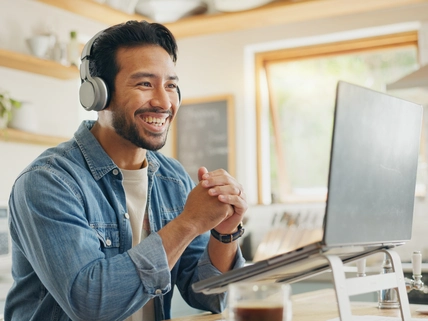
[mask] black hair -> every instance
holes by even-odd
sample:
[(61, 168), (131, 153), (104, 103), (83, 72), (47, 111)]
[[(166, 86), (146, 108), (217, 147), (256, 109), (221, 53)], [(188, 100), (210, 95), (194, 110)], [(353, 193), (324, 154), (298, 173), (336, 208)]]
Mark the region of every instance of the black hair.
[(172, 33), (164, 26), (158, 23), (150, 23), (146, 21), (139, 21), (134, 20), (119, 24), (108, 28), (96, 38), (92, 46), (89, 66), (90, 70), (90, 74), (94, 77), (99, 77), (103, 79), (107, 86), (110, 94), (114, 92), (114, 80), (119, 70), (119, 66), (116, 60), (116, 54), (119, 48), (127, 48), (148, 45), (158, 45), (167, 51), (174, 63), (176, 62), (178, 49), (176, 41)]

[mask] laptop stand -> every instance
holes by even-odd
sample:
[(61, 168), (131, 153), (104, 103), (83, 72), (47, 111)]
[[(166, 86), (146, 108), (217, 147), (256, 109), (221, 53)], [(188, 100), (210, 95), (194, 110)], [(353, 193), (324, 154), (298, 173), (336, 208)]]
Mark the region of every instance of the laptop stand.
[[(352, 321), (351, 307), (349, 297), (355, 295), (389, 289), (396, 288), (400, 307), (401, 317), (403, 321), (411, 321), (411, 316), (409, 304), (400, 257), (396, 252), (390, 249), (383, 249), (378, 251), (385, 253), (390, 259), (392, 263), (393, 272), (360, 277), (346, 278), (344, 269), (344, 265), (342, 261), (338, 256), (330, 255), (325, 256), (329, 263), (331, 268), (338, 306), (340, 321)], [(373, 252), (366, 255), (368, 256), (373, 254)]]

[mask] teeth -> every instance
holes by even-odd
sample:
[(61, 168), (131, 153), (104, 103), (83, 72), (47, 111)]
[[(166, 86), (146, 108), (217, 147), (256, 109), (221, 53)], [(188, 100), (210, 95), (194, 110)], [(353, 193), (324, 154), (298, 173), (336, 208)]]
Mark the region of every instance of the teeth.
[(144, 121), (153, 125), (161, 127), (159, 126), (162, 126), (164, 124), (165, 120), (161, 118), (157, 118), (150, 116), (143, 118)]

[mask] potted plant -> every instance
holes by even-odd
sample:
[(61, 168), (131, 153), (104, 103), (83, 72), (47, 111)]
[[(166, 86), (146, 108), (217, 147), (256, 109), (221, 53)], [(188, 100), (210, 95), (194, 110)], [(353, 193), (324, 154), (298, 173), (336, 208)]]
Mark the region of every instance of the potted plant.
[(8, 123), (9, 123), (12, 118), (12, 114), (13, 108), (17, 108), (21, 107), (21, 102), (10, 97), (9, 92), (0, 89), (0, 128), (6, 128)]

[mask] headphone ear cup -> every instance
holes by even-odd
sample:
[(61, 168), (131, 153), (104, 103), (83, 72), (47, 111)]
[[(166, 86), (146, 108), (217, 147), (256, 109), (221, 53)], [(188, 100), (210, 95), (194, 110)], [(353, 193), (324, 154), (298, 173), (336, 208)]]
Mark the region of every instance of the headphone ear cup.
[(106, 107), (108, 99), (108, 91), (107, 87), (105, 83), (101, 78), (97, 77), (90, 78), (86, 80), (81, 84), (79, 92), (80, 100), (81, 105), (88, 111), (94, 110), (95, 111), (101, 111)]

